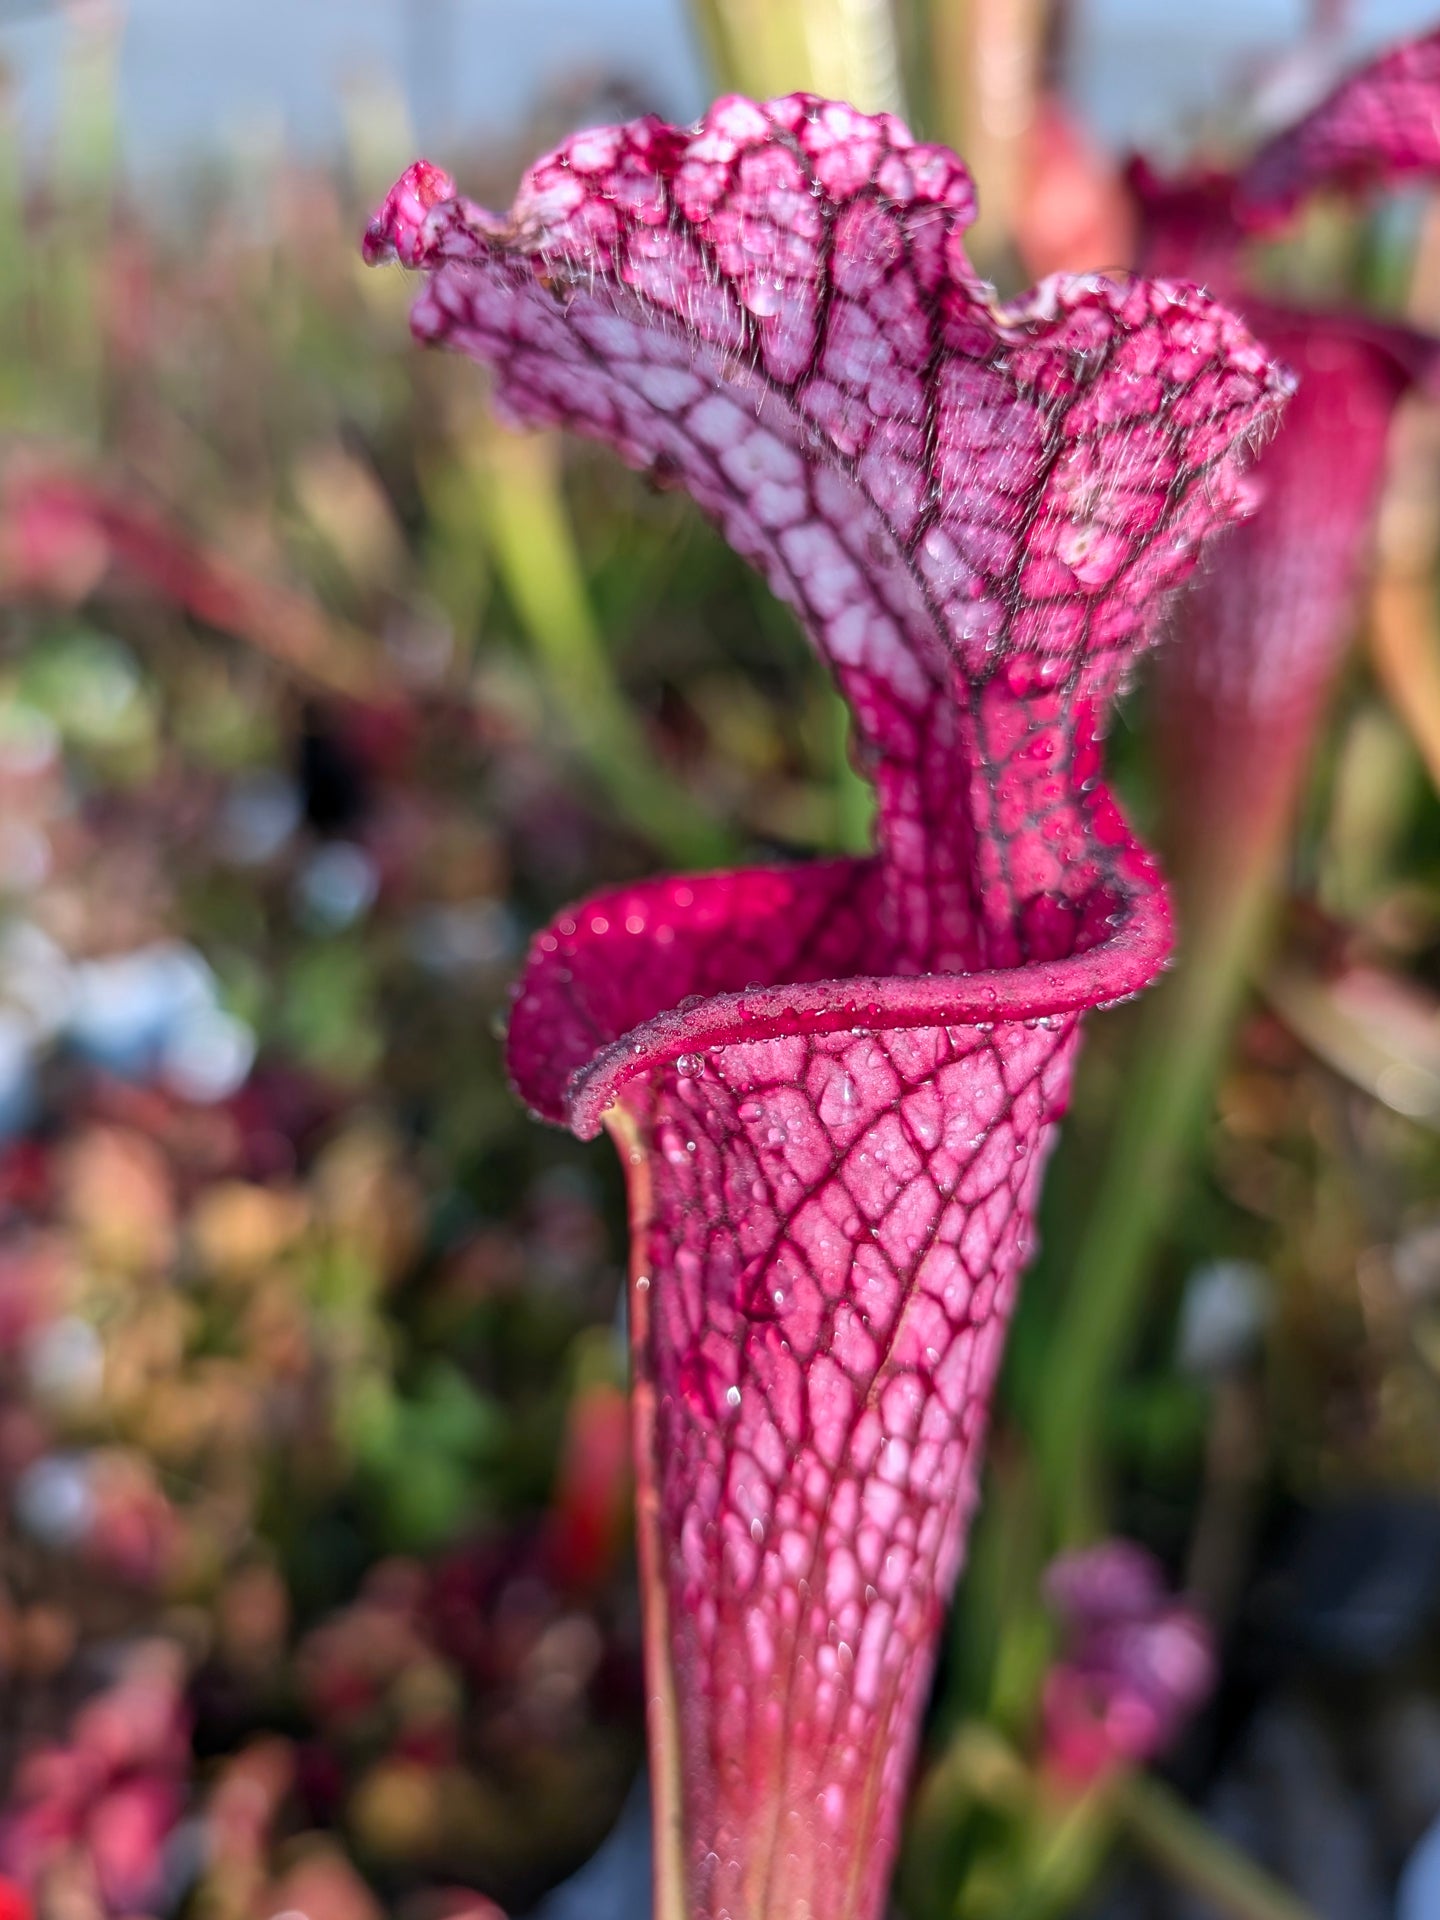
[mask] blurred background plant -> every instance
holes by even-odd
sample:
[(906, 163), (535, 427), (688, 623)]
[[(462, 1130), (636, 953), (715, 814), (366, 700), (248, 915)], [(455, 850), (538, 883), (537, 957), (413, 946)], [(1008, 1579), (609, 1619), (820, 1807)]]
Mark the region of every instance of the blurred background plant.
[[(1250, 43), (1139, 0), (712, 0), (646, 9), (558, 6), (545, 89), (480, 4), (414, 7), (410, 86), (313, 74), (334, 122), (325, 138), (259, 130), (207, 151), (135, 104), (182, 87), (177, 66), (139, 72), (161, 0), (0, 13), (16, 82), (0, 96), (0, 1473), (0, 1915), (492, 1919), (499, 1912), (632, 1916), (644, 1903), (642, 1720), (620, 1329), (621, 1192), (609, 1158), (530, 1124), (503, 1083), (496, 1036), (528, 930), (589, 886), (662, 866), (864, 844), (869, 815), (834, 698), (791, 623), (684, 503), (587, 450), (496, 428), (477, 375), (410, 348), (402, 281), (358, 266), (362, 218), (414, 145), (412, 109), (476, 197), (504, 205), (521, 162), (565, 127), (654, 106), (685, 117), (711, 89), (815, 87), (902, 112), (972, 160), (985, 210), (976, 255), (1008, 287), (1048, 267), (1124, 265), (1136, 244), (1118, 146), (1165, 121), (1119, 113), (1143, 70), (1159, 95), (1187, 68), (1186, 147), (1228, 159), (1322, 91), (1364, 43), (1432, 19), (1423, 6), (1246, 15)], [(1440, 1609), (1440, 1057), (1440, 440), (1426, 401), (1398, 414), (1374, 581), (1296, 812), (1237, 935), (1235, 989), (1203, 1034), (1128, 1010), (1096, 1021), (1013, 1345), (980, 1531), (938, 1683), (898, 1901), (905, 1920), (997, 1916), (1419, 1916), (1440, 1911)], [(1253, 264), (1271, 296), (1437, 320), (1435, 206), (1416, 191), (1315, 214)], [(1189, 1099), (1158, 1103), (1170, 1197), (1112, 1247), (1093, 1197), (1154, 1178), (1118, 1119), (1137, 1087), (1184, 1073)], [(1148, 822), (1159, 790), (1143, 685), (1115, 741), (1129, 803)], [(1090, 1272), (1125, 1264), (1124, 1311), (1067, 1286), (1083, 1243)], [(465, 46), (488, 53), (493, 87), (461, 139)]]

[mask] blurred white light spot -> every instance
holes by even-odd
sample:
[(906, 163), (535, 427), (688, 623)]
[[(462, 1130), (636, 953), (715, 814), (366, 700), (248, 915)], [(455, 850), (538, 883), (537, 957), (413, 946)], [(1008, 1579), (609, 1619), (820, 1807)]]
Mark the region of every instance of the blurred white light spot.
[(319, 848), (306, 863), (298, 877), (296, 888), (297, 904), (303, 916), (321, 929), (338, 932), (360, 920), (374, 903), (380, 881), (374, 864), (362, 848), (350, 842), (334, 841)]
[(59, 732), (48, 716), (23, 702), (9, 700), (0, 709), (0, 773), (14, 780), (33, 779), (47, 771), (56, 761), (59, 749)]
[(454, 627), (438, 609), (430, 607), (409, 610), (405, 617), (388, 622), (384, 636), (386, 649), (407, 679), (416, 684), (431, 684), (440, 680), (449, 671), (455, 656)]
[(0, 1139), (12, 1135), (28, 1122), (30, 1117), (34, 1088), (35, 1035), (32, 1026), (21, 1014), (0, 1007)]
[(80, 1456), (53, 1454), (36, 1460), (19, 1475), (14, 1494), (14, 1511), (23, 1529), (48, 1546), (71, 1547), (83, 1539), (93, 1520), (95, 1504), (87, 1462)]
[(142, 693), (142, 681), (137, 662), (117, 643), (94, 647), (85, 662), (86, 672), (72, 676), (68, 717), (76, 728), (98, 738), (112, 737), (122, 729)]
[(1432, 1920), (1440, 1910), (1440, 1818), (1437, 1818), (1421, 1837), (1409, 1858), (1400, 1881), (1396, 1911), (1397, 1920)]
[(49, 837), (41, 828), (22, 820), (0, 821), (0, 891), (15, 894), (31, 892), (41, 885), (49, 875), (52, 859)]
[(200, 954), (187, 945), (167, 941), (103, 960), (82, 963), (74, 969), (75, 1001), (70, 1023), (70, 1036), (79, 1050), (116, 1073), (135, 1075), (149, 1072), (172, 1031), (189, 1015), (214, 1008), (217, 996), (214, 975)]
[(209, 1103), (225, 1099), (245, 1083), (256, 1055), (256, 1036), (245, 1022), (217, 1007), (195, 1010), (177, 1023), (165, 1040), (160, 1063), (162, 1076), (175, 1094), (198, 1103)]
[(1180, 1367), (1191, 1374), (1206, 1375), (1228, 1371), (1250, 1359), (1273, 1309), (1270, 1275), (1257, 1264), (1238, 1259), (1204, 1264), (1193, 1271), (1186, 1284), (1177, 1334), (1177, 1357)]
[(1396, 1061), (1384, 1067), (1377, 1076), (1374, 1088), (1380, 1099), (1397, 1112), (1411, 1118), (1424, 1119), (1433, 1117), (1440, 1109), (1440, 1083), (1431, 1069), (1418, 1063), (1407, 1061)]
[(519, 942), (513, 917), (503, 903), (487, 900), (426, 908), (415, 917), (410, 936), (411, 949), (418, 963), (439, 974), (455, 974), (492, 966), (511, 958)]
[(218, 823), (217, 842), (221, 856), (240, 866), (260, 866), (275, 858), (294, 834), (302, 815), (301, 795), (295, 783), (277, 771), (267, 770), (243, 776), (229, 789)]
[(67, 1315), (38, 1330), (26, 1344), (26, 1366), (32, 1388), (41, 1399), (75, 1406), (96, 1399), (103, 1383), (104, 1357), (102, 1344), (92, 1324), (75, 1315)]
[(13, 920), (0, 935), (0, 996), (24, 1017), (37, 1040), (49, 1039), (66, 1023), (71, 1014), (76, 994), (72, 965), (62, 948), (33, 921)]

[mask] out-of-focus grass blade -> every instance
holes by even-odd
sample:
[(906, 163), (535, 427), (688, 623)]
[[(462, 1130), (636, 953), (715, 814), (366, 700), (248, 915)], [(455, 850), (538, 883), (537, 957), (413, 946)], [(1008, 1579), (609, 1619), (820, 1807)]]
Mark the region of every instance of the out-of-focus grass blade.
[(72, 432), (98, 439), (101, 427), (106, 281), (117, 150), (117, 78), (123, 15), (117, 7), (70, 10), (61, 60), (59, 109), (51, 180), (55, 209), (39, 271), (45, 282), (34, 289), (43, 299), (43, 332), (57, 377), (49, 397), (63, 404), (63, 424)]
[(67, 205), (84, 207), (107, 217), (115, 167), (118, 117), (116, 91), (119, 48), (123, 31), (123, 12), (118, 6), (67, 8), (68, 22), (61, 68), (61, 93), (52, 183)]
[(1328, 1066), (1396, 1112), (1431, 1126), (1440, 1125), (1440, 1003), (1420, 986), (1376, 968), (1353, 965), (1331, 979), (1294, 960), (1274, 967), (1264, 981), (1265, 996), (1288, 1027)]
[[(379, 698), (389, 693), (389, 681), (369, 634), (331, 616), (308, 594), (255, 576), (215, 548), (193, 538), (161, 514), (138, 503), (123, 480), (112, 483), (58, 470), (27, 472), (17, 467), (7, 474), (1, 507), (0, 589), (45, 592), (44, 562), (75, 548), (93, 547), (103, 569), (144, 581), (161, 599), (186, 611), (193, 619), (242, 640), (309, 686), (356, 698)], [(41, 578), (26, 579), (34, 556), (39, 555)], [(19, 579), (6, 578), (6, 566), (14, 568)]]
[(428, 592), (449, 620), (462, 650), (472, 648), (491, 595), (494, 571), (484, 542), (475, 537), (477, 527), (485, 523), (488, 480), (463, 453), (454, 457), (421, 464), (419, 478), (426, 509), (422, 567)]
[(721, 863), (732, 850), (727, 836), (682, 787), (661, 770), (634, 712), (615, 681), (587, 589), (584, 569), (560, 489), (558, 443), (550, 434), (515, 434), (486, 421), (475, 426), (489, 481), (480, 491), (494, 564), (539, 663), (548, 696), (567, 723), (571, 738), (621, 818), (671, 859), (683, 865), (703, 867)]
[(346, 153), (352, 183), (364, 205), (378, 202), (420, 149), (401, 88), (380, 78), (368, 77), (347, 87), (341, 99)]
[(1112, 1802), (1127, 1832), (1145, 1854), (1174, 1881), (1196, 1893), (1214, 1913), (1231, 1916), (1231, 1920), (1318, 1920), (1313, 1910), (1249, 1858), (1235, 1850), (1162, 1783), (1146, 1775), (1132, 1775), (1118, 1783)]
[(27, 328), (33, 287), (40, 277), (35, 271), (35, 250), (26, 231), (24, 198), (25, 192), (22, 132), (15, 88), (8, 74), (0, 67), (0, 259), (7, 263), (0, 273), (0, 418), (13, 425), (24, 422), (34, 405), (36, 359)]
[(1203, 1821), (1165, 1784), (1143, 1773), (1119, 1771), (1088, 1786), (1069, 1788), (1031, 1767), (994, 1727), (972, 1720), (959, 1729), (921, 1781), (913, 1810), (905, 1882), (921, 1914), (948, 1910), (937, 1896), (953, 1879), (947, 1844), (977, 1809), (1004, 1823), (1016, 1835), (1007, 1876), (994, 1852), (987, 1863), (991, 1884), (971, 1872), (949, 1912), (959, 1920), (1056, 1920), (1072, 1911), (1118, 1835), (1128, 1837), (1171, 1881), (1200, 1895), (1208, 1910), (1232, 1920), (1318, 1920), (1311, 1908)]
[(1387, 697), (1423, 759), (1433, 785), (1440, 791), (1440, 613), (1437, 609), (1433, 581), (1382, 572), (1376, 584), (1371, 608), (1370, 633), (1371, 659)]
[(1379, 532), (1377, 577), (1370, 610), (1369, 636), (1372, 664), (1390, 703), (1408, 731), (1436, 787), (1440, 791), (1440, 611), (1436, 598), (1436, 561), (1440, 554), (1440, 414), (1431, 402), (1412, 397), (1397, 412), (1390, 443), (1390, 477)]
[(1235, 869), (1229, 894), (1216, 911), (1190, 925), (1181, 966), (1149, 990), (1134, 1039), (1138, 1042), (1113, 1119), (1097, 1188), (1081, 1229), (1030, 1419), (1051, 1513), (1055, 1544), (1072, 1544), (1103, 1530), (1103, 1479), (1112, 1388), (1136, 1341), (1152, 1257), (1170, 1217), (1178, 1184), (1203, 1124), (1206, 1104), (1246, 989), (1254, 957), (1267, 935), (1274, 909), (1278, 849), (1266, 844), (1250, 848)]

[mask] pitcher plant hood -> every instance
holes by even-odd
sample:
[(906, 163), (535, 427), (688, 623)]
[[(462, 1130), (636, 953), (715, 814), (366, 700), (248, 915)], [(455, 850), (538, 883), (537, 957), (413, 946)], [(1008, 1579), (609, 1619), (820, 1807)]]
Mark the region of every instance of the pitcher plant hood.
[(1228, 312), (1192, 287), (1053, 278), (1016, 305), (999, 304), (962, 250), (975, 199), (963, 165), (890, 119), (795, 95), (763, 105), (728, 97), (688, 133), (650, 119), (580, 134), (531, 170), (508, 216), (474, 207), (434, 167), (412, 167), (369, 230), (368, 252), (424, 271), (414, 328), (492, 366), (497, 404), (513, 422), (570, 426), (686, 489), (801, 620), (851, 706), (858, 762), (877, 792), (871, 856), (647, 882), (596, 895), (538, 936), (517, 991), (508, 1045), (515, 1085), (535, 1111), (588, 1137), (606, 1124), (627, 1161), (633, 1238), (630, 1304), (661, 1915), (871, 1920), (881, 1908), (939, 1621), (961, 1558), (989, 1402), (1049, 1139), (1065, 1102), (1083, 1009), (1141, 989), (1165, 957), (1170, 923), (1156, 872), (1101, 780), (1100, 744), (1111, 701), (1208, 535), (1242, 510), (1246, 453), (1275, 417), (1290, 383)]
[(1143, 221), (1142, 267), (1205, 282), (1243, 312), (1261, 340), (1299, 375), (1300, 391), (1256, 473), (1259, 509), (1232, 537), (1185, 606), (1186, 644), (1168, 650), (1159, 673), (1159, 713), (1177, 878), (1191, 884), (1198, 919), (1235, 881), (1238, 858), (1269, 859), (1289, 826), (1313, 738), (1356, 618), (1386, 473), (1387, 442), (1394, 410), (1407, 391), (1440, 385), (1440, 344), (1424, 333), (1350, 309), (1315, 310), (1261, 293), (1247, 273), (1246, 242), (1282, 233), (1315, 194), (1354, 194), (1440, 174), (1440, 30), (1392, 49), (1347, 78), (1303, 119), (1266, 142), (1239, 170), (1163, 180), (1141, 161), (1130, 169)]

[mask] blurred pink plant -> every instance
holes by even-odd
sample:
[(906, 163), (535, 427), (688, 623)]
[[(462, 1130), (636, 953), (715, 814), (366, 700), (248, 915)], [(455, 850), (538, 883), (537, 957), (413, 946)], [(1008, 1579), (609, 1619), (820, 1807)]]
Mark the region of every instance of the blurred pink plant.
[[(1152, 1004), (1074, 1261), (1040, 1422), (1039, 1445), (1060, 1535), (1089, 1521), (1101, 1468), (1094, 1412), (1123, 1362), (1156, 1242), (1169, 1226), (1174, 1183), (1196, 1132), (1275, 894), (1325, 705), (1357, 620), (1387, 468), (1387, 445), (1396, 406), (1411, 386), (1435, 387), (1440, 358), (1435, 340), (1356, 311), (1284, 305), (1263, 288), (1251, 242), (1286, 231), (1307, 198), (1440, 171), (1440, 30), (1390, 52), (1343, 83), (1308, 116), (1264, 145), (1237, 172), (1199, 169), (1168, 181), (1137, 160), (1128, 178), (1139, 209), (1141, 269), (1206, 287), (1234, 308), (1299, 379), (1298, 392), (1252, 478), (1254, 515), (1227, 535), (1177, 613), (1178, 640), (1157, 662), (1154, 706), (1167, 864), (1177, 892), (1183, 964)], [(1075, 167), (1073, 151), (1059, 155), (1069, 192), (1096, 208), (1104, 173)], [(1036, 235), (1046, 247), (1060, 230), (1053, 220)], [(1081, 232), (1086, 223), (1073, 208), (1067, 226)]]
[(1161, 1566), (1143, 1548), (1123, 1540), (1112, 1540), (1062, 1556), (1051, 1564), (1045, 1579), (1045, 1600), (1062, 1625), (1065, 1649), (1046, 1677), (1042, 1704), (1044, 1761), (1071, 1787), (1087, 1787), (1119, 1768), (1142, 1765), (1165, 1750), (1213, 1688), (1217, 1666), (1211, 1631), (1196, 1610), (1168, 1595)]
[[(1440, 346), (1424, 334), (1356, 312), (1281, 302), (1263, 290), (1248, 258), (1250, 241), (1284, 234), (1314, 196), (1362, 193), (1440, 173), (1440, 29), (1394, 48), (1341, 82), (1315, 110), (1266, 142), (1236, 172), (1202, 169), (1168, 180), (1138, 158), (1128, 171), (1140, 223), (1139, 270), (1202, 284), (1235, 308), (1301, 382), (1279, 434), (1256, 469), (1256, 514), (1232, 535), (1180, 610), (1185, 643), (1164, 649), (1156, 694), (1173, 866), (1194, 925), (1222, 914), (1253, 871), (1272, 869), (1292, 821), (1315, 733), (1356, 621), (1386, 470), (1386, 442), (1394, 409), (1410, 387), (1433, 389), (1440, 375)], [(1104, 170), (1090, 169), (1078, 190), (1082, 205), (1111, 205)]]
[(92, 594), (112, 571), (140, 582), (205, 625), (235, 635), (316, 686), (362, 699), (384, 689), (364, 640), (327, 615), (310, 596), (253, 575), (224, 554), (186, 533), (153, 508), (138, 503), (123, 487), (85, 472), (15, 461), (0, 476), (0, 595), (75, 603)]
[[(1297, 395), (1255, 473), (1257, 511), (1225, 540), (1222, 559), (1205, 571), (1180, 611), (1185, 643), (1165, 649), (1156, 669), (1162, 777), (1169, 808), (1168, 844), (1189, 930), (1224, 912), (1254, 870), (1271, 871), (1292, 823), (1314, 735), (1356, 621), (1386, 469), (1386, 443), (1394, 410), (1407, 389), (1434, 387), (1440, 375), (1440, 345), (1425, 335), (1352, 311), (1283, 303), (1263, 288), (1247, 253), (1253, 240), (1281, 236), (1315, 195), (1350, 195), (1440, 174), (1440, 29), (1394, 48), (1346, 79), (1314, 111), (1266, 142), (1236, 171), (1200, 168), (1169, 179), (1139, 159), (1129, 169), (1141, 271), (1205, 286), (1246, 318), (1269, 349), (1300, 377)], [(1031, 268), (1106, 264), (1126, 238), (1111, 176), (1057, 103), (1031, 156), (1035, 188), (1019, 240)]]
[(1299, 389), (1282, 431), (1257, 468), (1258, 508), (1252, 520), (1227, 540), (1223, 560), (1200, 582), (1181, 613), (1187, 643), (1167, 650), (1160, 663), (1157, 696), (1174, 857), (1202, 919), (1233, 893), (1251, 866), (1271, 868), (1292, 822), (1313, 739), (1357, 618), (1386, 471), (1386, 445), (1395, 408), (1409, 387), (1435, 383), (1440, 350), (1432, 339), (1356, 312), (1310, 310), (1265, 299), (1246, 272), (1246, 238), (1280, 232), (1313, 193), (1346, 192), (1440, 167), (1440, 32), (1390, 53), (1347, 81), (1307, 118), (1263, 147), (1242, 171), (1163, 182), (1140, 163), (1131, 172), (1144, 220), (1141, 259), (1144, 269), (1203, 281), (1245, 313), (1259, 335), (1299, 376)]
[(0, 1868), (41, 1899), (53, 1875), (77, 1875), (91, 1882), (106, 1914), (132, 1916), (153, 1911), (165, 1878), (165, 1848), (188, 1802), (191, 1761), (188, 1721), (181, 1686), (181, 1664), (177, 1649), (155, 1642), (136, 1650), (120, 1678), (78, 1711), (65, 1743), (38, 1749), (22, 1759), (12, 1783), (8, 1807), (0, 1821)]
[(35, 1920), (35, 1908), (24, 1888), (14, 1881), (0, 1876), (0, 1920)]
[(975, 204), (963, 166), (887, 118), (799, 95), (763, 106), (728, 98), (689, 134), (651, 120), (581, 134), (530, 172), (508, 217), (485, 213), (424, 162), (402, 178), (369, 231), (367, 252), (426, 272), (414, 327), (492, 364), (507, 419), (573, 426), (690, 493), (800, 616), (853, 709), (859, 761), (878, 793), (872, 857), (644, 883), (590, 899), (539, 936), (517, 994), (508, 1047), (515, 1083), (536, 1112), (587, 1137), (608, 1126), (630, 1174), (635, 1432), (648, 1629), (658, 1906), (663, 1919), (873, 1916), (881, 1908), (941, 1611), (960, 1562), (994, 1376), (1085, 1008), (1139, 990), (1164, 959), (1169, 919), (1156, 873), (1101, 780), (1100, 743), (1115, 693), (1207, 536), (1241, 510), (1243, 456), (1289, 388), (1230, 315), (1200, 294), (1158, 283), (1055, 280), (1008, 308), (970, 269), (962, 244)]

